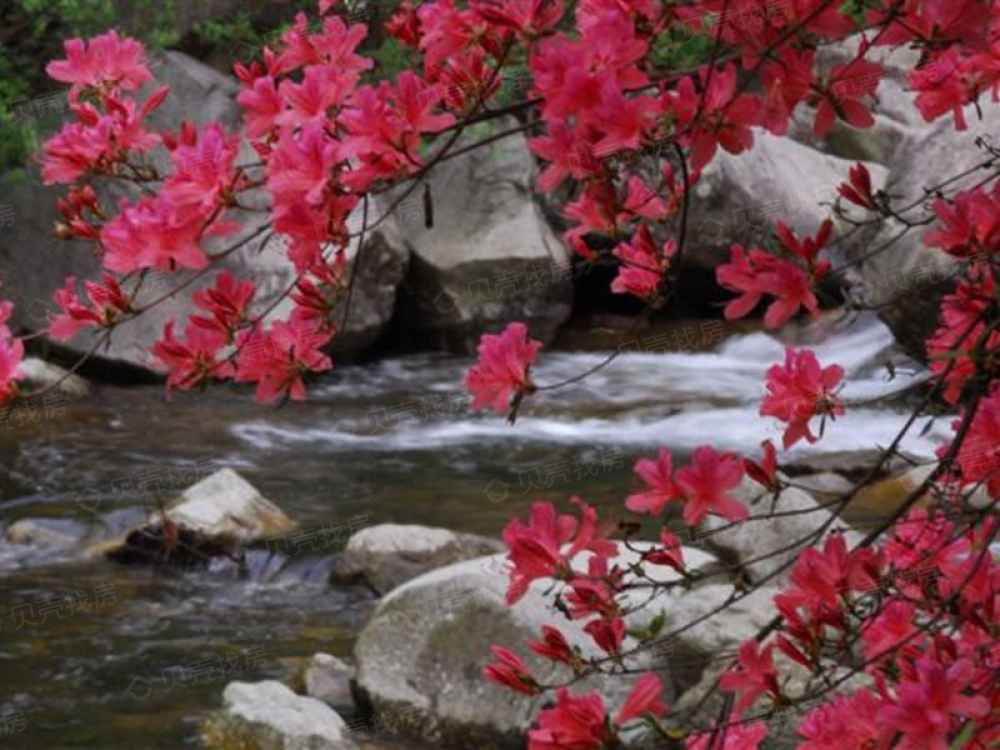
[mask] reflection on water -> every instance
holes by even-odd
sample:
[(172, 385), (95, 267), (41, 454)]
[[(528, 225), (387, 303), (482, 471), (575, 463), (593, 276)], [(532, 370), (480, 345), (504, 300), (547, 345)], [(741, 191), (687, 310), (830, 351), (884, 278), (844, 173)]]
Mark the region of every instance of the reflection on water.
[[(0, 520), (7, 525), (23, 517), (74, 518), (96, 538), (115, 535), (187, 483), (178, 478), (229, 466), (237, 470), (306, 527), (332, 524), (419, 523), (494, 535), (533, 500), (579, 494), (600, 507), (617, 508), (633, 484), (631, 464), (661, 444), (684, 452), (703, 442), (750, 453), (780, 430), (755, 418), (766, 368), (782, 358), (782, 345), (762, 333), (730, 340), (712, 354), (630, 354), (581, 383), (531, 399), (513, 429), (496, 417), (470, 414), (461, 387), (468, 360), (422, 355), (340, 370), (314, 386), (310, 403), (259, 408), (244, 396), (220, 391), (165, 402), (160, 389), (103, 389), (84, 403), (68, 405), (60, 417), (0, 431)], [(296, 658), (321, 650), (344, 655), (372, 606), (368, 596), (324, 584), (330, 546), (289, 565), (260, 558), (255, 583), (240, 581), (229, 571), (175, 574), (123, 568), (98, 560), (60, 560), (58, 552), (0, 545), (0, 660), (3, 664), (0, 711), (24, 711), (25, 730), (6, 739), (16, 747), (173, 747), (197, 741), (199, 723), (231, 679), (287, 677)], [(844, 396), (864, 397), (907, 385), (904, 378), (887, 384), (879, 365), (891, 338), (881, 326), (865, 325), (839, 333), (817, 348), (821, 361), (842, 363), (853, 382)], [(865, 407), (830, 425), (820, 451), (856, 450), (888, 443), (901, 420), (892, 410)], [(556, 353), (545, 358), (535, 376), (540, 385), (561, 380), (593, 367), (604, 355)], [(905, 448), (929, 456), (944, 434), (945, 420), (921, 436), (919, 424)]]

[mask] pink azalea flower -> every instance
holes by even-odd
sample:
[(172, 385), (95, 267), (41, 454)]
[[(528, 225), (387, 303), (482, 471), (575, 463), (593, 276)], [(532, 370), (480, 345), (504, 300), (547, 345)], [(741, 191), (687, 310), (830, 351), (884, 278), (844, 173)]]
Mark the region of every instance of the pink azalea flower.
[(595, 510), (578, 498), (573, 498), (573, 502), (582, 510), (582, 523), (578, 524), (574, 516), (557, 514), (555, 506), (550, 503), (536, 503), (531, 506), (528, 525), (515, 518), (505, 528), (502, 537), (509, 551), (508, 560), (512, 566), (506, 603), (512, 604), (521, 599), (533, 581), (542, 578), (565, 578), (571, 575), (570, 561), (582, 551), (589, 550), (601, 557), (613, 556), (617, 551), (617, 544), (606, 539), (604, 533), (597, 530), (597, 515)]
[(767, 372), (767, 394), (763, 400), (760, 411), (761, 416), (772, 416), (788, 424), (782, 441), (786, 450), (803, 438), (812, 444), (818, 439), (810, 430), (809, 422), (815, 416), (834, 418), (844, 413), (843, 403), (835, 396), (834, 389), (842, 382), (844, 370), (835, 364), (822, 369), (813, 352), (806, 350), (796, 350), (788, 348), (784, 365), (774, 365)]
[(197, 211), (181, 210), (168, 198), (162, 194), (154, 198), (144, 197), (132, 206), (123, 198), (120, 214), (101, 229), (101, 243), (105, 250), (104, 265), (109, 270), (123, 275), (146, 268), (157, 268), (167, 271), (174, 271), (181, 268), (204, 269), (208, 264), (208, 260), (201, 248), (201, 241), (206, 232), (206, 217)]
[(198, 327), (214, 331), (224, 337), (226, 341), (232, 341), (237, 331), (247, 320), (247, 311), (255, 293), (255, 283), (251, 280), (240, 282), (228, 271), (223, 271), (217, 278), (215, 284), (210, 288), (197, 292), (193, 296), (194, 303), (212, 317), (192, 316), (191, 322)]
[(529, 641), (528, 646), (533, 652), (551, 661), (571, 664), (578, 658), (561, 631), (549, 625), (542, 625), (542, 641)]
[(862, 635), (863, 653), (867, 659), (873, 659), (884, 653), (890, 652), (892, 648), (905, 641), (909, 644), (916, 642), (908, 639), (916, 633), (916, 626), (914, 622), (916, 611), (913, 605), (901, 599), (894, 599), (883, 604), (877, 616), (865, 623)]
[(174, 322), (166, 324), (163, 338), (155, 343), (151, 350), (152, 356), (162, 364), (168, 372), (167, 383), (167, 397), (172, 399), (172, 392), (175, 387), (187, 391), (204, 386), (214, 378), (224, 379), (232, 376), (232, 366), (219, 356), (220, 349), (226, 344), (226, 340), (216, 332), (190, 325), (185, 331), (185, 340), (181, 341), (174, 336)]
[(917, 660), (915, 673), (912, 678), (904, 678), (896, 690), (896, 698), (880, 708), (877, 717), (886, 727), (900, 733), (905, 738), (901, 746), (907, 750), (949, 750), (952, 729), (963, 719), (980, 719), (990, 714), (990, 702), (983, 695), (967, 696), (965, 691), (976, 676), (976, 670), (970, 662), (961, 660), (947, 666), (927, 655)]
[(812, 277), (797, 265), (754, 248), (747, 255), (741, 245), (732, 245), (730, 263), (718, 267), (716, 271), (717, 280), (722, 287), (741, 295), (727, 304), (724, 313), (728, 320), (743, 318), (751, 313), (766, 295), (775, 297), (765, 314), (764, 323), (769, 328), (777, 328), (785, 324), (804, 307), (810, 314), (818, 311), (818, 302), (812, 289)]
[(539, 691), (537, 684), (524, 661), (510, 650), (500, 646), (492, 646), (492, 651), (497, 661), (487, 666), (483, 673), (486, 678), (492, 682), (506, 688), (529, 695), (536, 695)]
[(227, 194), (235, 188), (236, 173), (235, 162), (239, 149), (239, 136), (227, 136), (224, 126), (218, 123), (210, 124), (200, 135), (189, 122), (181, 130), (181, 142), (173, 144), (171, 156), (175, 171), (166, 182), (163, 191), (178, 207), (193, 206), (207, 211), (224, 206), (229, 198)]
[(565, 689), (559, 689), (556, 694), (556, 706), (544, 709), (538, 715), (538, 727), (528, 731), (528, 750), (602, 750), (609, 735), (606, 725), (607, 712), (601, 696), (595, 692), (575, 698)]
[(719, 454), (712, 447), (702, 446), (695, 450), (690, 464), (676, 472), (675, 481), (683, 494), (684, 504), (683, 519), (689, 526), (698, 526), (710, 513), (734, 522), (749, 517), (749, 512), (744, 505), (726, 493), (740, 484), (744, 476), (744, 470), (740, 459), (732, 454)]
[(869, 748), (873, 750), (882, 750), (887, 747), (891, 738), (881, 726), (876, 717), (882, 702), (869, 690), (863, 689), (850, 696), (836, 696), (829, 702), (809, 711), (798, 726), (798, 733), (805, 741), (797, 747), (801, 750), (842, 750), (846, 748)]
[[(762, 721), (745, 723), (737, 723), (713, 731), (701, 732), (695, 734), (688, 738), (685, 745), (685, 750), (757, 750), (768, 734), (768, 725)], [(732, 721), (736, 720), (735, 716)]]
[(614, 254), (623, 264), (619, 266), (617, 278), (611, 284), (612, 292), (618, 294), (631, 294), (644, 301), (652, 301), (659, 295), (659, 291), (668, 262), (675, 250), (675, 244), (673, 240), (666, 241), (661, 251), (657, 249), (647, 225), (643, 224), (639, 228), (630, 243), (622, 243), (614, 250)]
[(270, 76), (261, 76), (256, 78), (240, 92), (237, 98), (238, 103), (246, 110), (244, 114), (247, 136), (251, 138), (258, 138), (267, 134), (276, 127), (278, 116), (283, 112), (285, 105), (284, 99), (278, 94), (274, 78)]
[(511, 411), (513, 396), (515, 408), (518, 400), (535, 389), (529, 375), (529, 370), (542, 346), (540, 342), (529, 339), (527, 327), (522, 323), (511, 323), (500, 335), (484, 334), (479, 345), (479, 362), (469, 370), (466, 380), (467, 388), (473, 397), (472, 408), (481, 409), (487, 405), (502, 415)]
[(12, 338), (8, 335), (1, 335), (0, 340), (0, 406), (16, 397), (19, 392), (18, 383), (23, 377), (19, 372), (19, 368), (24, 356), (24, 345), (22, 340)]
[(661, 699), (663, 686), (659, 677), (650, 671), (642, 676), (637, 682), (614, 719), (615, 724), (622, 726), (630, 721), (642, 718), (648, 714), (659, 717), (668, 710), (667, 706)]
[(678, 539), (665, 528), (660, 531), (660, 546), (644, 554), (644, 558), (653, 564), (669, 566), (679, 571), (684, 570), (685, 564), (683, 557), (683, 547)]
[(744, 467), (748, 476), (769, 491), (774, 492), (780, 489), (781, 484), (777, 474), (778, 468), (776, 448), (771, 440), (763, 441), (763, 455), (760, 464), (748, 458), (744, 458)]
[(55, 291), (55, 300), (63, 312), (53, 317), (47, 330), (49, 336), (58, 341), (65, 341), (71, 339), (82, 329), (91, 326), (111, 328), (116, 324), (122, 315), (132, 311), (130, 295), (123, 292), (116, 278), (110, 274), (103, 274), (103, 283), (85, 280), (84, 284), (89, 304), (82, 303), (75, 292), (76, 278), (71, 276), (67, 278), (65, 288)]
[(47, 74), (55, 80), (73, 84), (74, 89), (86, 87), (101, 89), (120, 87), (125, 90), (135, 90), (153, 78), (145, 64), (145, 49), (141, 43), (131, 39), (123, 39), (113, 30), (86, 42), (78, 38), (67, 40), (64, 44), (66, 59), (50, 62), (46, 68)]
[(681, 491), (674, 482), (671, 451), (661, 447), (657, 460), (641, 459), (636, 462), (634, 472), (646, 483), (647, 487), (645, 491), (628, 496), (625, 502), (627, 509), (637, 513), (659, 516), (667, 503), (681, 496)]
[(270, 331), (264, 332), (259, 328), (244, 332), (238, 341), (240, 351), (235, 379), (239, 382), (253, 382), (257, 384), (256, 401), (266, 403), (285, 397), (302, 402), (306, 397), (304, 378), (306, 374), (323, 372), (332, 368), (332, 360), (320, 350), (332, 339), (332, 333), (320, 330), (299, 320), (286, 321), (276, 321)]
[(774, 696), (780, 695), (780, 688), (778, 684), (778, 674), (773, 663), (773, 646), (770, 645), (761, 650), (760, 643), (751, 639), (740, 646), (738, 659), (739, 665), (737, 669), (726, 672), (720, 679), (720, 686), (723, 690), (741, 694), (734, 710), (740, 715), (762, 695), (767, 694)]
[(618, 617), (609, 620), (599, 619), (593, 620), (584, 627), (584, 631), (590, 635), (598, 647), (608, 654), (614, 654), (619, 653), (626, 634), (626, 626), (624, 620)]

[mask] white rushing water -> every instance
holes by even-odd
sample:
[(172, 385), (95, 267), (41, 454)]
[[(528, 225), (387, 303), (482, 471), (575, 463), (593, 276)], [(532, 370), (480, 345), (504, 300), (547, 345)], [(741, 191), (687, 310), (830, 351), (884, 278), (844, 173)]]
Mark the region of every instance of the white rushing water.
[[(474, 415), (466, 407), (462, 385), (470, 360), (422, 356), (401, 358), (370, 367), (343, 369), (335, 382), (318, 385), (312, 395), (330, 405), (333, 418), (303, 422), (281, 417), (242, 422), (232, 429), (237, 436), (260, 450), (292, 449), (306, 445), (336, 450), (407, 451), (432, 450), (462, 445), (518, 441), (571, 445), (667, 446), (684, 450), (703, 444), (754, 454), (764, 438), (779, 439), (783, 428), (777, 421), (758, 417), (767, 368), (783, 360), (785, 345), (768, 333), (754, 333), (729, 339), (713, 351), (702, 353), (628, 353), (578, 383), (531, 397), (513, 428), (495, 414)], [(841, 395), (849, 404), (846, 416), (826, 424), (823, 440), (815, 446), (797, 445), (796, 452), (834, 452), (870, 449), (890, 443), (907, 418), (904, 410), (880, 405), (888, 398), (926, 379), (926, 373), (903, 367), (891, 380), (884, 364), (894, 342), (888, 330), (879, 322), (866, 319), (841, 328), (813, 348), (822, 365), (839, 364), (847, 371)], [(605, 353), (544, 353), (533, 375), (539, 385), (560, 382), (593, 368), (606, 358)], [(903, 449), (928, 458), (949, 435), (951, 419), (943, 418), (928, 426), (928, 419), (919, 420), (903, 443)]]

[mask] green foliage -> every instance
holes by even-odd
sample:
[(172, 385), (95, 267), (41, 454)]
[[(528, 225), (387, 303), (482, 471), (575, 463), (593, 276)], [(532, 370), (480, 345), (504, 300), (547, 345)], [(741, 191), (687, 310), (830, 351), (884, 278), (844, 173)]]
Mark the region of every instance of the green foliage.
[(8, 0), (0, 4), (0, 173), (21, 164), (37, 147), (42, 133), (50, 129), (59, 118), (58, 97), (65, 88), (47, 79), (44, 72), (45, 61), (62, 56), (62, 41), (68, 37), (100, 33), (114, 23), (115, 11), (111, 0)]

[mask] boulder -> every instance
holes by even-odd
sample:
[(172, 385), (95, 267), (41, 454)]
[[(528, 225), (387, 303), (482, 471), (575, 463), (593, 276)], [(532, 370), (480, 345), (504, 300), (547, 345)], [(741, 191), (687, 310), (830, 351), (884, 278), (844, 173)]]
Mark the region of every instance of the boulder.
[[(35, 166), (22, 174), (0, 176), (0, 193), (13, 209), (13, 221), (0, 238), (0, 281), (4, 282), (4, 296), (16, 302), (11, 327), (28, 333), (45, 328), (51, 315), (58, 312), (52, 296), (70, 274), (79, 280), (99, 278), (100, 266), (89, 244), (59, 241), (52, 232), (58, 217), (55, 201), (65, 192), (57, 186), (45, 187)], [(213, 283), (216, 275), (186, 271), (172, 274), (148, 273), (139, 292), (139, 304), (161, 300), (154, 308), (122, 324), (107, 344), (92, 354), (89, 366), (81, 371), (119, 379), (149, 379), (149, 347), (162, 336), (164, 323), (175, 319), (180, 332), (193, 308), (192, 293)], [(153, 70), (158, 82), (171, 86), (171, 96), (147, 119), (150, 129), (176, 131), (182, 120), (191, 119), (199, 126), (218, 121), (233, 133), (241, 128), (242, 110), (235, 100), (239, 88), (234, 79), (180, 53), (166, 52), (156, 58)], [(408, 269), (408, 253), (386, 240), (390, 226), (369, 233), (357, 274), (347, 326), (340, 335), (333, 351), (352, 356), (374, 342), (386, 329), (395, 309), (395, 291)], [(214, 254), (241, 244), (240, 249), (217, 262), (216, 267), (242, 278), (253, 278), (257, 285), (256, 310), (265, 310), (282, 299), (297, 277), (284, 251), (285, 241), (266, 232), (266, 213), (244, 212), (232, 215), (242, 226), (237, 235), (207, 240), (204, 249)], [(92, 350), (95, 332), (86, 330), (67, 344), (49, 343), (45, 355), (67, 365)], [(118, 184), (103, 182), (96, 185), (103, 204), (113, 208), (127, 192)], [(267, 205), (265, 194), (246, 195), (244, 203), (257, 210)], [(246, 143), (238, 160), (246, 164), (258, 158)], [(287, 299), (271, 313), (277, 317), (288, 310), (292, 302)], [(162, 164), (166, 156), (162, 150), (154, 151), (153, 162)], [(189, 284), (180, 295), (165, 296), (184, 282)], [(352, 229), (360, 226), (360, 213), (351, 217)], [(357, 241), (347, 252), (350, 259), (357, 255)]]
[[(927, 230), (922, 226), (908, 231), (897, 222), (892, 221), (858, 233), (857, 241), (835, 247), (834, 265), (853, 264), (847, 276), (855, 297), (866, 304), (877, 307), (880, 316), (909, 356), (926, 360), (924, 341), (938, 328), (941, 298), (953, 289), (956, 275), (960, 272), (959, 264), (938, 249), (925, 246), (922, 239)], [(918, 208), (906, 215), (912, 222), (933, 215), (920, 202), (925, 196), (925, 188), (935, 188), (949, 181), (947, 192), (970, 189), (988, 175), (986, 171), (972, 169), (988, 159), (988, 153), (977, 144), (978, 139), (991, 137), (1000, 125), (1000, 106), (983, 97), (978, 107), (969, 107), (965, 113), (970, 128), (963, 132), (956, 131), (952, 116), (948, 116), (925, 126), (899, 148), (895, 155), (886, 185), (887, 193), (898, 199), (896, 206), (918, 204)]]
[[(718, 553), (722, 558), (740, 565), (755, 582), (775, 573), (797, 558), (803, 549), (820, 541), (831, 533), (845, 533), (850, 547), (862, 538), (840, 519), (832, 522), (824, 535), (818, 539), (810, 538), (811, 534), (833, 518), (832, 508), (826, 508), (807, 492), (793, 487), (786, 488), (776, 500), (752, 479), (745, 478), (741, 484), (728, 494), (749, 508), (752, 519), (735, 524), (716, 516), (710, 516), (704, 523), (702, 537), (707, 548)], [(790, 568), (785, 568), (771, 583), (778, 583), (786, 578)]]
[(317, 653), (309, 661), (304, 673), (304, 681), (306, 694), (336, 708), (353, 708), (351, 685), (355, 672), (354, 668), (335, 656), (324, 653)]
[(158, 511), (144, 526), (132, 530), (122, 537), (96, 545), (95, 550), (123, 563), (147, 562), (171, 558), (168, 535), (163, 532), (163, 516), (183, 530), (182, 547), (195, 553), (190, 563), (207, 563), (210, 556), (231, 556), (238, 547), (270, 538), (283, 536), (296, 529), (297, 524), (277, 506), (262, 496), (255, 488), (232, 469), (223, 469), (212, 474), (186, 490), (168, 506), (162, 516)]
[[(754, 149), (738, 156), (722, 152), (706, 167), (692, 194), (688, 244), (684, 259), (685, 265), (711, 273), (720, 265), (729, 262), (732, 244), (774, 248), (773, 231), (777, 221), (783, 221), (798, 233), (812, 235), (830, 214), (828, 205), (836, 196), (836, 188), (846, 177), (853, 163), (825, 154), (789, 139), (776, 137), (762, 130), (756, 130)], [(886, 176), (885, 169), (877, 165), (869, 165), (875, 185), (880, 187)]]
[(87, 528), (79, 522), (72, 519), (48, 518), (30, 518), (17, 521), (6, 528), (4, 535), (5, 540), (10, 544), (25, 545), (50, 549), (63, 549), (77, 546), (87, 534)]
[[(901, 149), (926, 130), (927, 124), (914, 102), (914, 96), (907, 88), (907, 75), (919, 62), (920, 51), (904, 47), (900, 48), (881, 47), (872, 49), (865, 57), (882, 64), (884, 72), (876, 96), (865, 103), (873, 115), (876, 123), (869, 129), (857, 129), (838, 120), (824, 138), (818, 139), (813, 132), (815, 110), (804, 105), (796, 109), (789, 135), (800, 142), (840, 158), (856, 161), (874, 162), (892, 168)], [(860, 36), (855, 36), (840, 43), (822, 47), (818, 56), (818, 67), (822, 75), (856, 57), (859, 48)]]
[[(544, 682), (557, 682), (570, 675), (566, 670), (534, 655), (523, 646), (526, 638), (537, 639), (544, 624), (556, 625), (586, 657), (600, 655), (578, 621), (569, 621), (551, 608), (551, 581), (537, 581), (512, 608), (504, 604), (507, 581), (505, 558), (499, 555), (459, 563), (424, 575), (395, 589), (383, 599), (356, 642), (359, 693), (376, 713), (416, 712), (425, 718), (412, 732), (442, 748), (523, 748), (523, 733), (542, 706), (542, 701), (501, 689), (482, 678), (482, 669), (492, 661), (490, 647), (496, 643), (515, 650), (525, 659), (534, 674)], [(666, 593), (626, 618), (630, 629), (647, 629), (658, 614), (664, 615), (663, 640), (625, 661), (630, 669), (655, 669), (664, 681), (666, 698), (670, 702), (698, 682), (707, 661), (722, 649), (733, 649), (742, 640), (756, 633), (771, 613), (763, 599), (736, 601), (723, 618), (711, 617), (675, 639), (665, 638), (675, 628), (725, 603), (735, 590), (723, 577), (720, 583)], [(630, 682), (606, 676), (592, 676), (574, 687), (580, 691), (597, 688), (615, 711), (627, 694)], [(716, 564), (715, 557), (691, 547), (684, 552), (690, 569), (703, 569)], [(665, 581), (678, 580), (673, 570), (649, 565), (650, 577)], [(624, 550), (615, 562), (624, 567), (638, 558)], [(635, 592), (634, 606), (648, 598), (648, 592)], [(585, 570), (585, 554), (573, 562)], [(636, 643), (629, 635), (626, 648)]]
[[(548, 343), (571, 314), (573, 297), (568, 252), (550, 229), (533, 197), (535, 166), (523, 135), (516, 135), (447, 161), (433, 170), (426, 193), (419, 189), (404, 200), (399, 192), (381, 207), (384, 212), (396, 202), (395, 217), (411, 259), (409, 275), (400, 290), (400, 306), (396, 333), (407, 347), (436, 347), (462, 353), (473, 352), (483, 332), (496, 332), (515, 319), (527, 322), (533, 337)], [(489, 135), (491, 131), (474, 128), (454, 148)], [(518, 124), (513, 120), (504, 120), (495, 127), (502, 129)]]
[(257, 683), (231, 682), (223, 693), (224, 708), (206, 723), (204, 734), (206, 747), (217, 750), (229, 750), (233, 748), (245, 748), (249, 750), (356, 750), (357, 744), (351, 739), (349, 729), (341, 717), (331, 708), (315, 698), (298, 696), (278, 681), (266, 681)]
[(85, 379), (59, 366), (37, 358), (26, 358), (20, 364), (17, 372), (25, 378), (21, 383), (22, 389), (33, 391), (45, 390), (51, 392), (56, 392), (70, 398), (82, 398), (90, 393), (90, 385)]
[(331, 581), (338, 584), (364, 583), (380, 594), (385, 594), (400, 585), (427, 572), (459, 562), (501, 552), (504, 547), (500, 541), (469, 534), (462, 534), (443, 529), (412, 525), (382, 524), (366, 528), (352, 536), (332, 572)]

